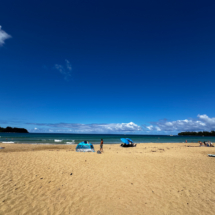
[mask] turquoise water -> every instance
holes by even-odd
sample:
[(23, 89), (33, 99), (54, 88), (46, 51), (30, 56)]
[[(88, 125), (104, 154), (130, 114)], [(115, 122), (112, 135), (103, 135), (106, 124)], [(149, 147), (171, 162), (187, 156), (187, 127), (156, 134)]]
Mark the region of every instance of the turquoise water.
[[(189, 143), (201, 141), (205, 141), (209, 140), (215, 143), (215, 137), (211, 137), (181, 136), (158, 135), (133, 135), (99, 134), (65, 134), (53, 133), (49, 134), (39, 133), (30, 133), (26, 134), (14, 133), (0, 133), (0, 142), (9, 142), (29, 144), (77, 144), (82, 141), (88, 141), (93, 144), (99, 144), (101, 139), (103, 139), (105, 144), (117, 144), (121, 143), (120, 138), (130, 138), (136, 143), (171, 143), (169, 142), (176, 143), (182, 143), (186, 141)], [(57, 143), (55, 140), (61, 141)]]

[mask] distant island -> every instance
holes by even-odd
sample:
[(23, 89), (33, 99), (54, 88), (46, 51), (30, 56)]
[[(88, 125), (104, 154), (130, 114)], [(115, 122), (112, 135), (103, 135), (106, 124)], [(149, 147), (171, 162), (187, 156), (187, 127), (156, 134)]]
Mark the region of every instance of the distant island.
[(28, 129), (21, 128), (19, 128), (13, 127), (15, 128), (9, 127), (4, 128), (0, 127), (0, 132), (4, 132), (15, 133), (30, 133), (26, 130)]
[(215, 136), (215, 131), (210, 131), (212, 132), (206, 131), (201, 131), (199, 132), (182, 132), (177, 134), (180, 136)]

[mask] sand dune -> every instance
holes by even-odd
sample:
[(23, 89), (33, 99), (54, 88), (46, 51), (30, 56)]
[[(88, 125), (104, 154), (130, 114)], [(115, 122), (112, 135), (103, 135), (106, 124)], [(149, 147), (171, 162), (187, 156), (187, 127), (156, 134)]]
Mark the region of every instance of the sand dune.
[[(140, 144), (135, 148), (122, 148), (117, 145), (104, 145), (104, 154), (90, 153), (80, 153), (75, 152), (75, 146), (70, 145), (64, 146), (35, 145), (15, 144), (0, 144), (0, 147), (6, 147), (0, 150), (0, 172), (1, 176), (0, 193), (0, 214), (94, 214), (157, 214), (215, 214), (215, 158), (208, 157), (207, 154), (215, 154), (215, 148), (204, 147), (185, 147), (190, 144)], [(99, 146), (97, 144), (94, 149), (98, 150)], [(196, 146), (199, 144), (191, 144)]]

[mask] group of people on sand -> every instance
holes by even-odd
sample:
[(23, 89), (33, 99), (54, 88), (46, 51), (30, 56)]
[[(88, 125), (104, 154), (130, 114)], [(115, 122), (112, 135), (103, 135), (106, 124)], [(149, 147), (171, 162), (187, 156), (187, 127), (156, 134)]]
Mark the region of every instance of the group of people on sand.
[(214, 147), (214, 146), (211, 141), (206, 141), (208, 142), (204, 141), (204, 142), (199, 141), (200, 147), (202, 146), (205, 147)]
[[(121, 146), (126, 147), (135, 147), (137, 144), (134, 143), (129, 140), (129, 144), (121, 144)], [(103, 152), (103, 139), (101, 139), (100, 146), (100, 152)], [(90, 143), (88, 141), (84, 141), (84, 143)]]
[(133, 143), (129, 141), (129, 144), (124, 144), (126, 143), (121, 144), (122, 147), (136, 147), (137, 144)]

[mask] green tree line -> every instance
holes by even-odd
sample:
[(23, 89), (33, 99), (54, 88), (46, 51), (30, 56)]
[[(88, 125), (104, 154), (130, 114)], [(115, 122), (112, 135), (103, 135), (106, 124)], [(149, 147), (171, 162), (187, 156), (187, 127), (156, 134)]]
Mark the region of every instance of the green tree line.
[(180, 136), (184, 135), (197, 136), (215, 136), (215, 131), (210, 131), (212, 132), (206, 131), (200, 131), (198, 132), (182, 132), (177, 134)]
[(5, 127), (7, 128), (0, 127), (0, 132), (8, 132), (13, 133), (11, 132), (16, 133), (30, 133), (26, 130), (28, 129), (21, 128), (19, 128), (13, 127), (15, 128), (9, 127)]

